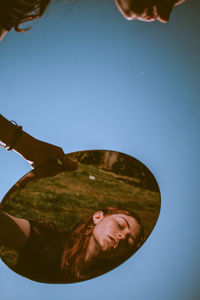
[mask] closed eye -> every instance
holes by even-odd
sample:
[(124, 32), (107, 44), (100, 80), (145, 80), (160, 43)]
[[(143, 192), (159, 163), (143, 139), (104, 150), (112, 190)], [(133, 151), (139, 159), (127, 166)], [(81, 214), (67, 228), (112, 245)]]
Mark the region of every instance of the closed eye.
[(121, 218), (117, 220), (117, 224), (119, 228), (123, 230), (127, 225), (124, 219), (122, 218)]
[(118, 221), (117, 223), (118, 227), (121, 229), (123, 229), (123, 227)]

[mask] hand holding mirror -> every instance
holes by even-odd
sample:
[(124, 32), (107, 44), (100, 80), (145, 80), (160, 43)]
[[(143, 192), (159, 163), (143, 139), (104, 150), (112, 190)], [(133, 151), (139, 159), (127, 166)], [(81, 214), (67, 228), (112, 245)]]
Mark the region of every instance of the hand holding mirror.
[[(118, 266), (134, 254), (146, 240), (152, 231), (157, 221), (160, 209), (160, 192), (156, 181), (149, 169), (136, 159), (128, 155), (119, 152), (107, 150), (100, 150), (80, 151), (64, 155), (61, 148), (45, 143), (46, 148), (40, 151), (39, 141), (24, 132), (22, 136), (16, 142), (14, 149), (21, 153), (26, 159), (33, 161), (36, 167), (20, 179), (5, 196), (1, 204), (0, 221), (5, 226), (0, 229), (1, 258), (12, 270), (32, 280), (48, 283), (67, 283), (83, 281), (103, 274)], [(0, 138), (5, 144), (9, 144), (16, 127), (1, 116), (0, 121)], [(31, 148), (26, 147), (26, 139), (30, 143), (35, 145)], [(44, 157), (45, 149), (50, 149), (50, 153), (46, 152)], [(25, 151), (21, 145), (23, 140)], [(38, 154), (32, 153), (33, 148)]]

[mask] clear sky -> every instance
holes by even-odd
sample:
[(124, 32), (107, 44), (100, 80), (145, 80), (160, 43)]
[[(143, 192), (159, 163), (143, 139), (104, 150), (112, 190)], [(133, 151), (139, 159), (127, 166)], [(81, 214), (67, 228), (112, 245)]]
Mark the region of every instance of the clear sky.
[[(0, 44), (0, 101), (1, 113), (10, 120), (14, 120), (23, 126), (24, 130), (38, 138), (60, 146), (67, 152), (89, 149), (108, 149), (120, 151), (133, 156), (141, 161), (152, 171), (160, 186), (162, 201), (160, 216), (157, 225), (146, 243), (132, 258), (115, 270), (100, 277), (86, 282), (68, 285), (49, 285), (36, 283), (17, 275), (0, 262), (0, 296), (1, 300), (34, 299), (119, 300), (123, 299), (132, 300), (197, 300), (200, 296), (200, 287), (199, 254), (200, 250), (199, 233), (200, 221), (199, 178), (200, 80), (200, 21), (199, 17), (200, 5), (199, 0), (190, 0), (175, 9), (168, 24), (135, 22), (126, 21), (120, 14), (111, 0), (84, 0), (77, 3), (63, 0), (60, 4), (52, 5), (42, 19), (34, 23), (32, 29), (24, 35), (11, 31)], [(1, 199), (12, 185), (30, 169), (28, 164), (15, 153), (0, 149), (0, 195)]]

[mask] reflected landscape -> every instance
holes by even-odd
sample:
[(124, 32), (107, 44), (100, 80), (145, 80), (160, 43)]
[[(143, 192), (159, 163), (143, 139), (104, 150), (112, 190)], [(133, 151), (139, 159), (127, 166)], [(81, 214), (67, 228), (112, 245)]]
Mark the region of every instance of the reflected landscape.
[(92, 151), (83, 151), (67, 154), (68, 158), (77, 162), (77, 170), (70, 172), (63, 172), (52, 175), (51, 166), (47, 163), (43, 178), (37, 179), (35, 170), (30, 172), (17, 182), (4, 198), (1, 204), (1, 210), (9, 215), (28, 220), (31, 225), (30, 235), (25, 246), (17, 252), (1, 246), (1, 259), (14, 271), (32, 280), (49, 283), (66, 283), (82, 281), (104, 274), (122, 263), (137, 251), (146, 240), (155, 226), (160, 210), (160, 194), (158, 185), (153, 175), (141, 162), (130, 156), (115, 151), (96, 150)]

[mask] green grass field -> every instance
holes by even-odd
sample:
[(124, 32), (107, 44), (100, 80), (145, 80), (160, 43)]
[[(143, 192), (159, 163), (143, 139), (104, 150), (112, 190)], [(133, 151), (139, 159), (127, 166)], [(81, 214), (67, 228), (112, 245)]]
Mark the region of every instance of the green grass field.
[[(67, 172), (59, 174), (53, 177), (40, 179), (29, 183), (22, 189), (13, 193), (10, 198), (5, 201), (0, 207), (1, 210), (17, 217), (21, 217), (30, 220), (45, 219), (49, 219), (53, 221), (61, 231), (72, 228), (77, 222), (90, 215), (94, 212), (108, 206), (114, 206), (134, 210), (140, 217), (145, 230), (145, 239), (149, 236), (158, 218), (160, 207), (160, 193), (139, 187), (140, 178), (127, 177), (103, 170), (95, 166), (79, 164), (78, 170), (71, 173)], [(1, 247), (0, 252), (1, 258), (7, 265), (11, 267), (16, 263), (17, 255), (13, 250)], [(90, 179), (90, 176), (94, 176), (96, 179)]]

